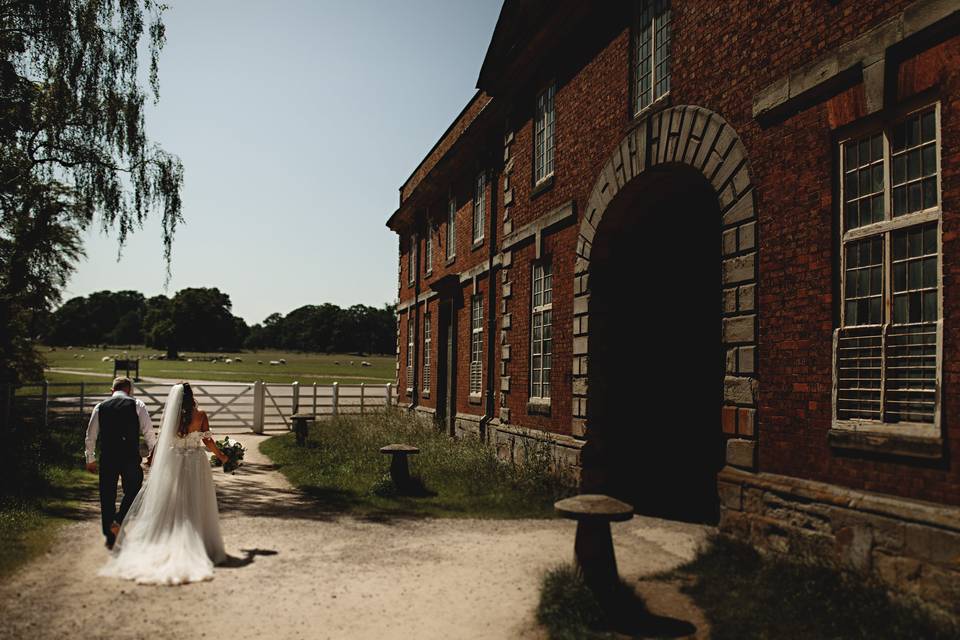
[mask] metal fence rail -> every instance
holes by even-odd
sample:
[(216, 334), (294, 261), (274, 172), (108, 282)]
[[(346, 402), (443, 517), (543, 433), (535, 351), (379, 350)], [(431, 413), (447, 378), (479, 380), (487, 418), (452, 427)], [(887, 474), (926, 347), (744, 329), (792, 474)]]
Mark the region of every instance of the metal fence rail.
[[(261, 434), (267, 428), (290, 428), (289, 416), (301, 412), (323, 417), (379, 411), (397, 404), (399, 397), (394, 383), (375, 385), (365, 384), (333, 384), (268, 383), (258, 381), (251, 383), (207, 382), (191, 384), (196, 400), (217, 426), (244, 427)], [(88, 417), (96, 405), (110, 396), (103, 386), (80, 383), (56, 383), (44, 382), (3, 389), (3, 393), (14, 394), (16, 402), (26, 403), (29, 411), (35, 411), (45, 426), (54, 417)], [(159, 421), (172, 383), (134, 383), (134, 395), (146, 404), (148, 410), (155, 423)]]

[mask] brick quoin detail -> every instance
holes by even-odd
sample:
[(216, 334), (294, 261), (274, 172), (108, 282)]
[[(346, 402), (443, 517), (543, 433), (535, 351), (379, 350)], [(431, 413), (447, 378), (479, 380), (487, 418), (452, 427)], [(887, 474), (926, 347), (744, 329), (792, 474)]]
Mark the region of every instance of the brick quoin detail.
[[(734, 128), (716, 113), (697, 106), (678, 106), (665, 109), (649, 117), (626, 135), (611, 154), (598, 175), (580, 225), (575, 259), (574, 280), (572, 380), (573, 435), (589, 435), (587, 423), (590, 295), (589, 278), (592, 245), (603, 215), (617, 193), (631, 181), (656, 165), (685, 164), (699, 171), (714, 188), (722, 217), (722, 278), (723, 294), (721, 335), (727, 357), (722, 410), (724, 432), (742, 436), (728, 441), (727, 462), (740, 467), (753, 468), (755, 464), (754, 444), (758, 431), (756, 424), (757, 368), (755, 358), (757, 342), (757, 230), (753, 188), (746, 150)], [(738, 416), (744, 424), (737, 429)]]

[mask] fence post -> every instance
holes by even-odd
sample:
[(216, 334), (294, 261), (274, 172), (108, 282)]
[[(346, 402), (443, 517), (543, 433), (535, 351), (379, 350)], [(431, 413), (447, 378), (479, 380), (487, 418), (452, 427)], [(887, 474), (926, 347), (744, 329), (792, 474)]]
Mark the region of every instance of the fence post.
[(317, 384), (315, 380), (312, 384), (312, 413), (316, 418), (317, 412)]
[(264, 384), (262, 381), (258, 380), (253, 383), (254, 397), (253, 420), (252, 429), (255, 434), (262, 434), (264, 431), (264, 411), (265, 407)]
[(81, 419), (84, 415), (85, 397), (85, 385), (84, 381), (80, 381), (80, 406), (79, 411)]
[(337, 417), (338, 413), (339, 384), (336, 381), (332, 383), (332, 413), (333, 417)]
[(292, 404), (293, 414), (299, 413), (299, 406), (300, 390), (299, 381), (292, 382)]
[(385, 411), (389, 411), (392, 403), (391, 398), (392, 393), (391, 392), (392, 388), (390, 382), (385, 385), (386, 396), (385, 405)]
[(41, 409), (43, 414), (42, 419), (42, 423), (44, 427), (48, 427), (48, 414), (49, 392), (49, 386), (47, 380), (44, 379), (42, 387), (42, 398)]
[(360, 382), (360, 412), (361, 416), (364, 412), (365, 396), (365, 383)]

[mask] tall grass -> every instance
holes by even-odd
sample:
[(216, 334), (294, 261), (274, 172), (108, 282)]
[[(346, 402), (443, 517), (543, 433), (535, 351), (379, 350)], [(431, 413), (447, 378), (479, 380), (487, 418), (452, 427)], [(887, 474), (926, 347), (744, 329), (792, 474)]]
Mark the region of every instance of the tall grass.
[[(317, 498), (329, 510), (366, 515), (512, 518), (523, 517), (552, 517), (554, 501), (573, 493), (571, 478), (554, 472), (554, 463), (546, 446), (529, 446), (525, 453), (526, 464), (515, 466), (498, 459), (491, 447), (477, 440), (454, 440), (438, 430), (398, 410), (360, 416), (346, 416), (319, 422), (312, 428), (305, 447), (297, 447), (293, 435), (275, 437), (262, 444), (261, 450), (273, 460), (293, 484)], [(379, 447), (394, 443), (410, 444), (420, 448), (420, 453), (409, 458), (411, 473), (422, 489), (417, 496), (399, 495), (389, 478), (390, 457), (379, 453)]]
[(746, 544), (718, 536), (711, 541), (711, 545), (692, 562), (678, 569), (676, 573), (694, 576), (693, 584), (683, 588), (705, 612), (711, 624), (712, 636), (718, 640), (750, 638), (806, 639), (811, 638), (853, 639), (868, 638), (912, 638), (933, 640), (960, 637), (960, 629), (952, 623), (916, 606), (890, 598), (883, 587), (858, 574), (840, 571), (808, 561), (799, 562), (778, 557), (763, 556)]
[(97, 478), (82, 470), (84, 426), (79, 420), (55, 419), (46, 428), (38, 420), (31, 420), (28, 415), (14, 416), (9, 429), (0, 431), (0, 448), (4, 453), (4, 469), (0, 476), (0, 577), (4, 577), (33, 557), (46, 551), (53, 542), (57, 526), (68, 520), (79, 517), (78, 500), (94, 499)]

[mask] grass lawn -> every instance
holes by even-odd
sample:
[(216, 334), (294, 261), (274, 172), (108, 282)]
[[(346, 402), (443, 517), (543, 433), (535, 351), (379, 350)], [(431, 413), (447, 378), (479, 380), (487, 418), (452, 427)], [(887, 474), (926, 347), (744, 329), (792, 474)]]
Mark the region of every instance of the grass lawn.
[[(292, 382), (328, 384), (334, 382), (383, 384), (395, 380), (395, 357), (391, 355), (310, 354), (273, 351), (257, 351), (216, 354), (200, 354), (182, 353), (179, 361), (147, 360), (148, 355), (159, 355), (159, 351), (142, 347), (112, 347), (104, 349), (81, 347), (71, 349), (63, 348), (39, 347), (48, 367), (113, 376), (113, 361), (103, 362), (102, 357), (119, 357), (140, 358), (140, 377), (249, 382), (260, 379), (267, 382), (286, 383)], [(212, 355), (241, 360), (230, 365), (198, 360)], [(269, 361), (285, 359), (288, 364), (271, 366)], [(371, 363), (371, 367), (361, 367), (362, 360)], [(48, 380), (51, 375), (64, 375), (47, 372)], [(196, 356), (196, 361), (186, 361)]]
[[(717, 640), (772, 639), (781, 640), (891, 638), (943, 639), (960, 637), (960, 628), (914, 605), (890, 598), (884, 588), (861, 577), (818, 565), (762, 556), (745, 544), (716, 535), (707, 549), (691, 562), (661, 577), (668, 579), (680, 578), (686, 586), (680, 588), (703, 610), (710, 625), (711, 637)], [(546, 629), (551, 640), (624, 637), (610, 630), (632, 634), (638, 629), (645, 629), (641, 637), (677, 637), (681, 621), (649, 615), (639, 597), (620, 590), (612, 606), (601, 606), (571, 565), (563, 565), (550, 571), (543, 577), (537, 619)]]
[[(67, 373), (51, 371), (45, 371), (45, 380), (50, 383), (49, 392), (50, 396), (80, 396), (80, 383), (84, 382), (85, 394), (100, 394), (109, 392), (111, 386), (112, 378), (80, 373)], [(42, 392), (41, 384), (27, 384), (16, 389), (17, 396), (39, 396)]]
[[(516, 468), (497, 459), (491, 448), (477, 441), (455, 440), (407, 415), (391, 411), (382, 413), (320, 421), (312, 428), (305, 447), (298, 447), (292, 434), (275, 437), (261, 444), (261, 451), (269, 456), (291, 482), (332, 512), (379, 518), (411, 516), (512, 518), (531, 517), (540, 518), (553, 517), (553, 501), (574, 491), (548, 470), (548, 458), (541, 452), (531, 452), (531, 462), (523, 468)], [(410, 457), (410, 470), (422, 489), (417, 497), (397, 495), (389, 476), (389, 457), (379, 453), (379, 448), (390, 443), (404, 443), (419, 447), (421, 453)]]
[(0, 580), (4, 579), (25, 563), (47, 551), (55, 539), (59, 527), (77, 518), (82, 506), (81, 501), (96, 499), (97, 477), (79, 468), (47, 467), (43, 472), (45, 482), (40, 495), (26, 497), (0, 496)]
[(24, 563), (48, 550), (62, 524), (85, 516), (84, 506), (95, 506), (97, 499), (97, 477), (83, 470), (83, 422), (75, 418), (53, 419), (45, 429), (30, 415), (14, 415), (10, 429), (0, 431), (0, 448), (4, 453), (4, 471), (0, 476), (0, 579), (4, 578)]

